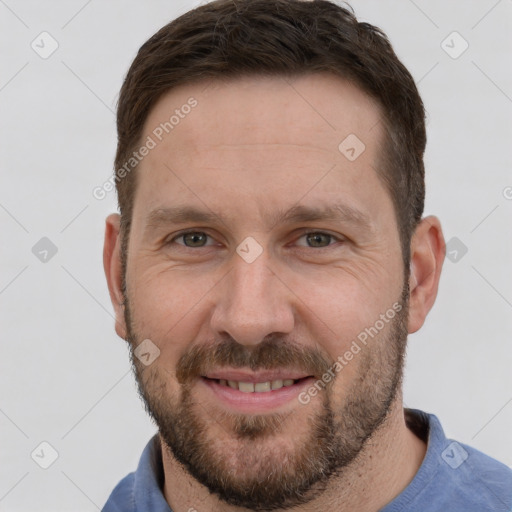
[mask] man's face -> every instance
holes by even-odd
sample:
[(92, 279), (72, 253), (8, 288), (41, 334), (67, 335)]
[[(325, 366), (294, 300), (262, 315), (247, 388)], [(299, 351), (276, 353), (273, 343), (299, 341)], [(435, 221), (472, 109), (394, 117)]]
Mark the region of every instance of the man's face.
[[(150, 135), (157, 143), (139, 165), (127, 259), (125, 325), (132, 348), (148, 338), (161, 352), (148, 367), (133, 356), (140, 391), (166, 445), (191, 474), (226, 501), (257, 510), (270, 509), (309, 501), (320, 484), (352, 462), (372, 432), (383, 422), (399, 387), (407, 328), (407, 291), (392, 200), (377, 175), (382, 129), (378, 106), (354, 86), (329, 75), (313, 75), (286, 81), (282, 78), (249, 78), (192, 85), (171, 91), (156, 104), (146, 122), (143, 142)], [(193, 96), (196, 104), (159, 142), (154, 133)]]

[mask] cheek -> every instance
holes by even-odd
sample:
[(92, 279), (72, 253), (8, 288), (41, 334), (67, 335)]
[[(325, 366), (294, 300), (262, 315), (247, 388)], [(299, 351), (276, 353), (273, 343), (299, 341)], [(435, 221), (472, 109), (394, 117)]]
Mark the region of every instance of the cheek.
[(351, 272), (331, 269), (313, 280), (308, 279), (306, 275), (296, 279), (293, 288), (303, 300), (303, 308), (299, 313), (303, 321), (308, 324), (306, 328), (311, 342), (316, 343), (334, 364), (330, 367), (335, 376), (333, 384), (333, 397), (338, 407), (356, 383), (363, 379), (367, 373), (368, 362), (374, 358), (379, 361), (390, 333), (392, 319), (396, 317), (401, 293), (401, 280), (389, 279), (389, 274), (383, 271), (371, 273), (371, 280), (361, 273), (362, 267), (356, 270), (353, 266)]
[(193, 340), (198, 336), (198, 332), (204, 320), (202, 313), (206, 299), (215, 282), (206, 275), (193, 277), (170, 270), (161, 270), (155, 267), (148, 271), (140, 273), (130, 284), (129, 291), (132, 321), (132, 326), (137, 336), (142, 339), (149, 338), (160, 348), (162, 359), (168, 362), (176, 362)]
[(382, 400), (378, 397), (384, 386), (391, 381), (397, 368), (398, 346), (393, 329), (393, 319), (397, 319), (396, 308), (392, 306), (383, 313), (385, 320), (379, 317), (362, 329), (348, 341), (335, 347), (330, 348), (335, 360), (332, 370), (335, 376), (331, 386), (331, 399), (335, 408), (344, 407), (348, 401), (358, 400)]
[(394, 277), (387, 267), (376, 265), (375, 261), (367, 263), (360, 262), (323, 270), (316, 270), (310, 273), (304, 272), (300, 275), (288, 275), (286, 280), (297, 298), (297, 307), (301, 308), (299, 314), (303, 321), (307, 318), (316, 325), (315, 330), (322, 328), (326, 333), (329, 355), (334, 350), (337, 357), (361, 331), (375, 323), (400, 297), (402, 279)]

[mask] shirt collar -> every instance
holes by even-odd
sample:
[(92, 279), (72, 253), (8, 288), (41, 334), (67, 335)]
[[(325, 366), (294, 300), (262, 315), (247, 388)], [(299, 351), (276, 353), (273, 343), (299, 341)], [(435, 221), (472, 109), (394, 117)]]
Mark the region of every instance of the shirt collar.
[(164, 475), (160, 437), (157, 432), (151, 439), (146, 446), (142, 454), (135, 474), (134, 485), (134, 492), (135, 510), (150, 510), (153, 512), (172, 512), (172, 511), (163, 495)]

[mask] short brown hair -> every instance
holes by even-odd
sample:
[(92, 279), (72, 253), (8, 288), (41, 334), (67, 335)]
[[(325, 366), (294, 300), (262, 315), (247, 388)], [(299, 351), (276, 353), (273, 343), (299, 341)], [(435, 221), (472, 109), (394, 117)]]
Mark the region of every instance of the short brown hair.
[(379, 28), (364, 22), (358, 22), (352, 11), (327, 0), (216, 0), (186, 13), (163, 27), (141, 47), (126, 76), (120, 92), (117, 114), (118, 145), (115, 160), (116, 180), (123, 238), (122, 250), (123, 268), (126, 264), (126, 253), (137, 175), (134, 171), (119, 177), (119, 171), (139, 144), (145, 122), (152, 107), (163, 94), (178, 86), (200, 80), (234, 78), (250, 75), (301, 75), (318, 72), (330, 72), (353, 83), (379, 103), (384, 113), (383, 123), (385, 138), (378, 175), (383, 181), (393, 201), (401, 243), (406, 276), (408, 272), (411, 236), (423, 213), (425, 192), (423, 156), (426, 144), (425, 111), (413, 78), (395, 54), (387, 37)]

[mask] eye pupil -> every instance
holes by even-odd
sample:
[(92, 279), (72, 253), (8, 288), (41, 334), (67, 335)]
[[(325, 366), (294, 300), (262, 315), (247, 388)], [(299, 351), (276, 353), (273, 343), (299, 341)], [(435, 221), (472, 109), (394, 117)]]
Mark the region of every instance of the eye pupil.
[(206, 235), (203, 233), (198, 232), (194, 232), (192, 233), (188, 233), (182, 236), (186, 246), (197, 247), (203, 246), (206, 241)]
[[(308, 243), (314, 247), (325, 246), (329, 245), (329, 244), (331, 237), (330, 235), (322, 233), (313, 233), (308, 235), (307, 234), (308, 239)], [(325, 242), (324, 244), (322, 243)]]

